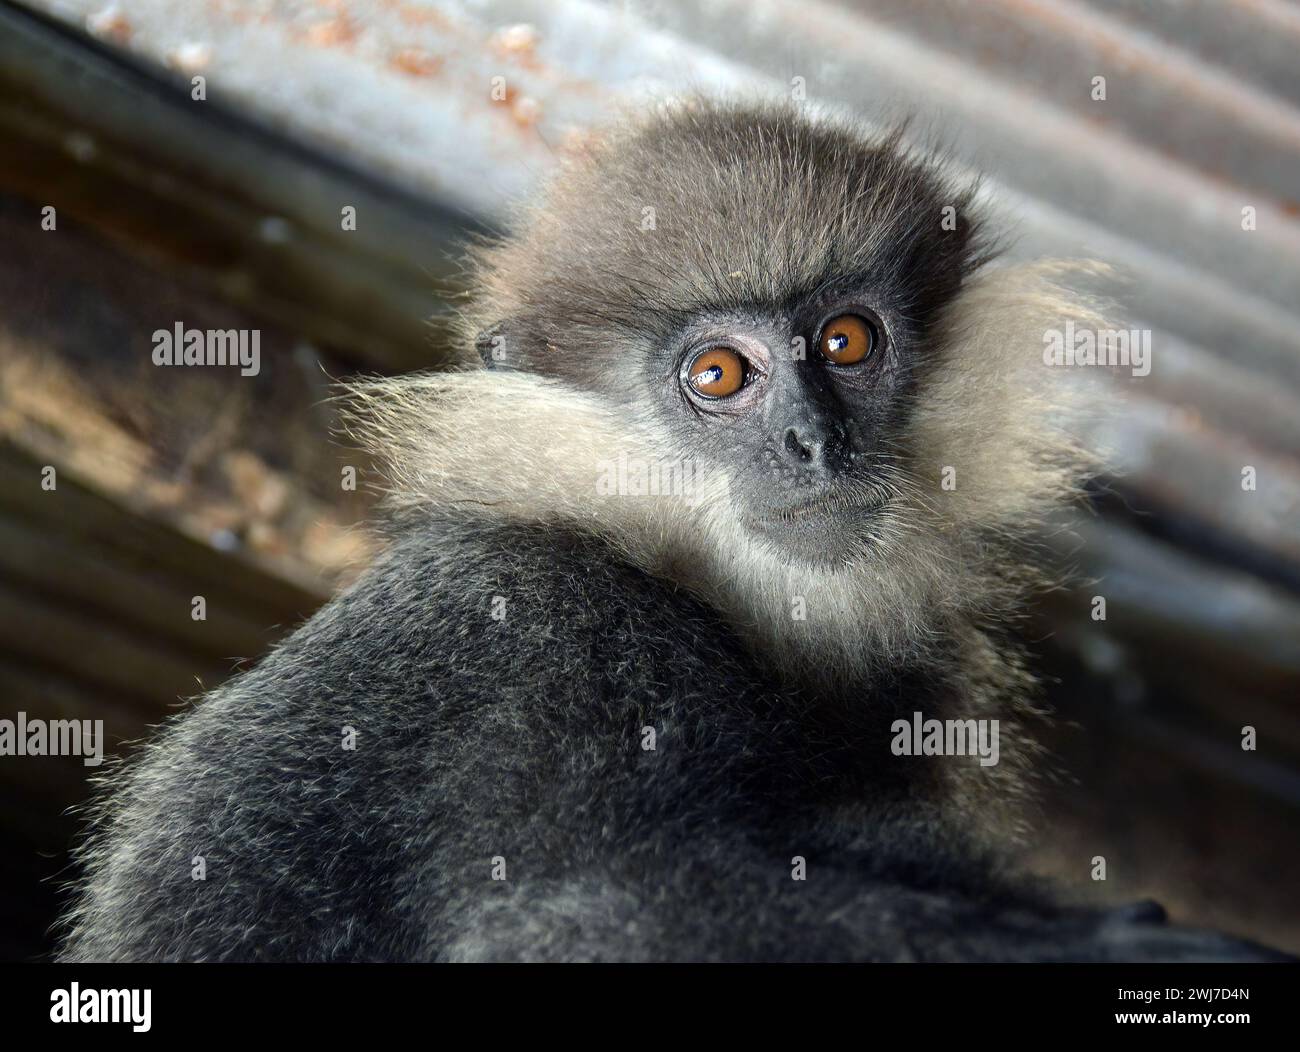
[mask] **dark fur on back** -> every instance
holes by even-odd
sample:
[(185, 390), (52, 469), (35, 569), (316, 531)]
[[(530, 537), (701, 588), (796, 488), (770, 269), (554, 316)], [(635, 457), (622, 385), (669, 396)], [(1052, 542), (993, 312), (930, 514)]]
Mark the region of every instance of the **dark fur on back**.
[[(610, 560), (588, 540), (537, 530), (485, 530), (480, 522), (445, 520), (407, 538), (358, 586), (341, 596), (260, 666), (170, 726), (124, 774), (103, 820), (117, 823), (102, 839), (62, 957), (68, 960), (894, 959), (1123, 957), (1133, 935), (1121, 925), (1109, 941), (1094, 941), (1110, 922), (1094, 915), (1050, 909), (1036, 893), (1009, 890), (990, 861), (916, 791), (914, 770), (884, 771), (875, 710), (830, 708), (796, 691), (777, 690), (714, 655), (739, 649), (707, 609)], [(934, 688), (901, 677), (872, 702), (910, 706)], [(505, 623), (487, 616), (492, 594), (512, 596)], [(789, 879), (795, 854), (809, 862), (808, 882)], [(657, 749), (641, 750), (641, 728), (657, 727)], [(345, 725), (359, 732), (356, 752), (340, 748)], [(189, 877), (195, 854), (207, 859), (207, 880)], [(508, 880), (490, 879), (496, 856), (506, 859)]]
[[(101, 858), (66, 955), (76, 959), (386, 959), (752, 956), (782, 952), (746, 914), (743, 887), (755, 881), (775, 897), (763, 906), (827, 931), (828, 945), (809, 940), (802, 955), (853, 942), (812, 910), (802, 886), (789, 881), (790, 856), (803, 853), (813, 865), (905, 876), (911, 864), (892, 839), (915, 837), (933, 816), (905, 806), (904, 778), (890, 800), (878, 794), (870, 809), (887, 824), (863, 820), (865, 788), (890, 784), (877, 769), (878, 725), (861, 710), (831, 709), (796, 691), (776, 691), (716, 653), (741, 649), (707, 610), (608, 558), (592, 541), (544, 530), (487, 528), (477, 521), (447, 519), (408, 536), (357, 586), (336, 600), (260, 666), (171, 726), (126, 773), (113, 808), (115, 845), (132, 844), (132, 858)], [(701, 931), (698, 913), (716, 912), (713, 892), (736, 901), (736, 916)], [(954, 860), (944, 882), (972, 880), (973, 864)], [(504, 623), (488, 615), (495, 594), (511, 597)], [(207, 858), (207, 881), (189, 879), (193, 855)], [(490, 880), (492, 857), (505, 857), (508, 880)], [(345, 725), (359, 732), (356, 752), (340, 748)], [(657, 728), (656, 751), (641, 750), (643, 726)], [(603, 918), (622, 926), (613, 933), (587, 930)]]

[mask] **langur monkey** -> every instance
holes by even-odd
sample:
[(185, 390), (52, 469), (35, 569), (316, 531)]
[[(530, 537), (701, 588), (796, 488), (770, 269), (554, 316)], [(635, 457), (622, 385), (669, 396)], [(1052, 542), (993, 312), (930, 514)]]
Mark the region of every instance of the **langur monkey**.
[[(1033, 683), (1012, 637), (1027, 593), (1045, 579), (1027, 539), (1077, 489), (1086, 461), (1060, 427), (1064, 384), (1041, 358), (1045, 330), (1098, 323), (1062, 265), (998, 266), (973, 189), (901, 140), (782, 106), (691, 99), (616, 126), (575, 153), (507, 238), (472, 249), (473, 294), (463, 315), (464, 369), (366, 383), (351, 395), (352, 428), (386, 464), (385, 552), (365, 574), (260, 662), (168, 723), (142, 753), (114, 771), (93, 815), (61, 947), (62, 960), (986, 961), (1268, 959), (1273, 952), (1227, 936), (1172, 926), (1154, 903), (1104, 909), (1070, 906), (1011, 867), (1006, 834), (1032, 777)], [(900, 742), (911, 726), (940, 726), (944, 750)], [(994, 732), (997, 754), (950, 747)]]

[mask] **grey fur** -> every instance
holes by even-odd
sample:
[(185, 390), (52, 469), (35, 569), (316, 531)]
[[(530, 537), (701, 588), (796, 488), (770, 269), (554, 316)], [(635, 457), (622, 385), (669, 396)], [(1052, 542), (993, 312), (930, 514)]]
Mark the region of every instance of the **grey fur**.
[[(63, 960), (1097, 960), (1267, 956), (1243, 943), (1165, 926), (1147, 914), (1070, 909), (1008, 871), (988, 827), (1003, 826), (1027, 780), (1032, 685), (1007, 638), (1023, 590), (1039, 578), (1023, 547), (1025, 529), (1070, 495), (1081, 462), (1048, 420), (1057, 399), (1036, 363), (1043, 324), (1090, 315), (1056, 284), (1061, 268), (989, 271), (971, 194), (899, 145), (787, 110), (690, 102), (613, 133), (572, 161), (511, 241), (479, 248), (466, 343), (504, 336), (508, 371), (475, 370), (379, 383), (357, 392), (357, 430), (391, 461), (390, 547), (368, 572), (253, 669), (171, 721), (137, 758), (109, 775), (81, 856), (86, 871), (66, 919)], [(895, 325), (899, 397), (880, 422), (900, 456), (873, 452), (871, 471), (889, 502), (833, 564), (803, 566), (747, 535), (734, 516), (738, 485), (723, 471), (690, 502), (597, 495), (597, 466), (620, 453), (680, 457), (688, 428), (648, 398), (657, 354), (700, 317), (795, 325), (807, 297), (845, 280), (869, 288)], [(891, 720), (919, 709), (932, 717), (1000, 718), (1010, 742), (995, 772), (952, 758), (895, 757), (889, 747)], [(939, 465), (957, 465), (963, 485), (946, 495), (934, 484)], [(808, 596), (807, 622), (787, 617), (791, 594)], [(959, 230), (939, 232), (942, 205), (958, 208)], [(658, 210), (653, 236), (636, 227), (644, 203)], [(190, 879), (194, 856), (206, 859), (206, 880)], [(791, 879), (794, 856), (806, 859), (807, 880)], [(357, 729), (357, 749), (341, 747), (345, 726)]]

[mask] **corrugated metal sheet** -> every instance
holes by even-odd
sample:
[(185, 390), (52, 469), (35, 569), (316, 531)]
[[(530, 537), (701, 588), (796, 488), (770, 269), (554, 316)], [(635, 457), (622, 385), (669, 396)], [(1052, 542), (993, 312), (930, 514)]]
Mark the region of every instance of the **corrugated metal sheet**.
[[(878, 125), (909, 115), (917, 141), (939, 141), (968, 170), (985, 174), (988, 198), (1014, 233), (1011, 256), (1092, 256), (1118, 268), (1109, 286), (1125, 323), (1153, 331), (1153, 372), (1140, 380), (1115, 379), (1113, 397), (1127, 408), (1093, 435), (1129, 489), (1239, 550), (1235, 563), (1267, 566), (1277, 578), (1300, 588), (1300, 93), (1291, 57), (1300, 45), (1300, 11), (1276, 0), (1128, 3), (1121, 0), (879, 0), (842, 4), (720, 0), (702, 4), (487, 1), (469, 3), (283, 0), (203, 0), (180, 10), (166, 0), (33, 0), (38, 7), (184, 79), (203, 74), (213, 102), (256, 115), (270, 127), (476, 223), (504, 224), (510, 205), (543, 177), (566, 142), (627, 101), (698, 89), (789, 94), (797, 80), (811, 105), (845, 108)], [(1238, 478), (1245, 463), (1259, 470), (1260, 489), (1243, 500)], [(407, 244), (399, 247), (419, 267), (444, 246)], [(492, 101), (493, 78), (503, 78), (505, 101)], [(1242, 229), (1244, 208), (1254, 209), (1254, 229)]]

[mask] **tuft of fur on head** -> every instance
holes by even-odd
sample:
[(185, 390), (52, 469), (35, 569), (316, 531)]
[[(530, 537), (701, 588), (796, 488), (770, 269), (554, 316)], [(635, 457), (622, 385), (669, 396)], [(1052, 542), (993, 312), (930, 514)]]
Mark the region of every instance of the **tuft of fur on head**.
[[(1099, 326), (1095, 309), (1063, 285), (1074, 264), (987, 267), (987, 248), (974, 219), (945, 236), (936, 232), (943, 203), (973, 214), (972, 190), (953, 189), (938, 162), (906, 156), (897, 135), (870, 140), (839, 124), (809, 121), (786, 108), (730, 108), (695, 101), (604, 137), (565, 167), (540, 205), (524, 214), (516, 237), (477, 250), (478, 291), (465, 319), (465, 335), (503, 332), (522, 371), (477, 369), (372, 382), (352, 392), (353, 429), (390, 467), (390, 506), (410, 514), (471, 513), (551, 523), (599, 535), (634, 565), (701, 596), (779, 669), (833, 684), (855, 684), (899, 663), (931, 660), (941, 666), (985, 647), (985, 633), (1014, 617), (1027, 589), (1043, 582), (1025, 546), (1033, 530), (1074, 494), (1085, 460), (1062, 426), (1076, 391), (1042, 356), (1044, 332), (1066, 325)], [(877, 461), (854, 554), (828, 566), (795, 562), (743, 527), (731, 505), (729, 477), (694, 475), (690, 493), (640, 496), (611, 492), (606, 480), (621, 461), (674, 465), (683, 459), (653, 408), (606, 396), (554, 363), (600, 357), (615, 338), (653, 342), (691, 311), (785, 302), (836, 277), (874, 268), (902, 268), (911, 313), (924, 323), (926, 354), (915, 366), (915, 391), (903, 431)], [(789, 207), (759, 208), (744, 195), (756, 185), (771, 188)], [(658, 207), (658, 228), (650, 239), (635, 225), (641, 201)], [(1008, 664), (1003, 686), (1021, 694), (1022, 674)]]
[[(510, 361), (547, 374), (557, 357), (596, 360), (614, 337), (662, 342), (694, 314), (793, 303), (839, 278), (886, 269), (907, 294), (897, 309), (923, 326), (949, 298), (965, 275), (976, 271), (995, 252), (977, 220), (976, 186), (959, 184), (941, 161), (905, 150), (903, 125), (874, 139), (834, 115), (785, 104), (730, 102), (692, 96), (610, 125), (565, 159), (545, 189), (517, 210), (509, 238), (480, 241), (469, 253), (469, 275), (475, 291), (460, 318), (460, 334), (466, 347), (496, 341)], [(951, 208), (955, 225), (941, 230), (938, 218)]]

